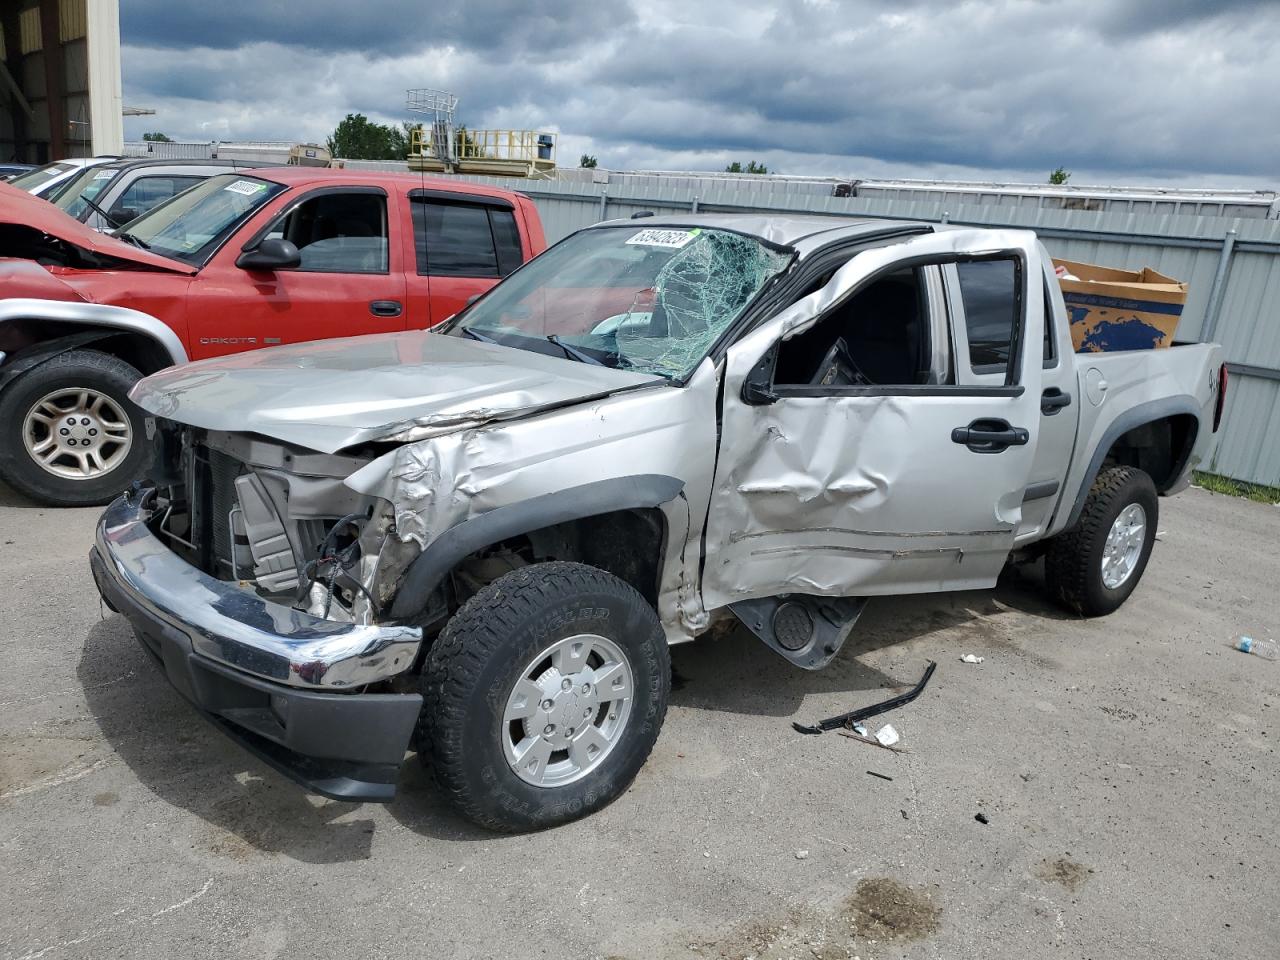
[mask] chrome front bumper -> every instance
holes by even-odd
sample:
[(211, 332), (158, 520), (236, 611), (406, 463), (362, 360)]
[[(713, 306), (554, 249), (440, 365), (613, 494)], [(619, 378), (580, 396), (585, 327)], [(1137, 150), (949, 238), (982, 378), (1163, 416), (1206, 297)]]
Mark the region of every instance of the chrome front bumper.
[(420, 627), (363, 625), (327, 620), (263, 599), (249, 589), (210, 577), (172, 552), (147, 526), (153, 489), (143, 488), (111, 502), (97, 527), (96, 548), (102, 572), (127, 599), (154, 619), (165, 622), (189, 637), (193, 654), (264, 680), (312, 690), (348, 690), (397, 675), (412, 666), (423, 638)]

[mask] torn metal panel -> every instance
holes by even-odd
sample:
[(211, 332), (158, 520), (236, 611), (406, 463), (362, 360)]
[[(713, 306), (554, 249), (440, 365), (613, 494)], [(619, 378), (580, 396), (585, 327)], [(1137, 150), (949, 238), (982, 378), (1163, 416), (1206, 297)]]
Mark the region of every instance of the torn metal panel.
[[(932, 394), (876, 395), (851, 391), (821, 396), (786, 396), (761, 405), (744, 402), (741, 389), (749, 374), (771, 347), (812, 327), (826, 312), (852, 295), (863, 281), (907, 258), (986, 254), (1008, 250), (1031, 257), (1034, 238), (1026, 232), (951, 231), (863, 252), (837, 271), (829, 284), (756, 328), (729, 350), (726, 364), (721, 448), (708, 527), (703, 593), (708, 609), (748, 599), (790, 593), (847, 596), (976, 588), (993, 584), (1012, 544), (1034, 449), (1034, 433), (1038, 426), (1039, 361), (1023, 360), (1022, 389), (994, 396), (960, 387), (938, 387)], [(1032, 442), (989, 457), (952, 441), (952, 430), (979, 419), (999, 417), (1031, 431)], [(1026, 341), (1039, 343), (1043, 314), (1037, 297), (1027, 299)]]
[(663, 474), (683, 480), (685, 493), (662, 507), (668, 526), (659, 595), (660, 614), (673, 640), (689, 639), (708, 623), (696, 587), (703, 519), (706, 515), (716, 437), (716, 371), (706, 360), (686, 387), (624, 393), (524, 419), (486, 425), (401, 445), (352, 474), (345, 483), (355, 491), (389, 501), (393, 505), (397, 538), (425, 547), (449, 528), (500, 507), (517, 504), (570, 487), (641, 473)]
[(664, 385), (661, 377), (584, 364), (535, 352), (421, 331), (289, 345), (231, 355), (164, 370), (139, 382), (130, 397), (147, 412), (210, 430), (252, 432), (329, 454), (373, 439), (406, 442), (649, 384)]

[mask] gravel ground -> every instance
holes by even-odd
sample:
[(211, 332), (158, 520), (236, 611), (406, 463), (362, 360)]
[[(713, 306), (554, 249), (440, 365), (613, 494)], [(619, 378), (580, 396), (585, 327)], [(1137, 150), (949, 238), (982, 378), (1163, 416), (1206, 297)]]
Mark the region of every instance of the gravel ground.
[[(995, 592), (874, 601), (850, 645), (824, 673), (800, 672), (742, 633), (674, 651), (677, 686), (657, 750), (631, 790), (599, 816), (547, 833), (503, 838), (476, 830), (450, 813), (413, 761), (406, 762), (399, 799), (387, 806), (341, 804), (307, 795), (217, 734), (164, 684), (120, 617), (101, 611), (85, 560), (97, 511), (47, 511), (0, 491), (0, 958), (218, 957), (779, 958), (1275, 957), (1280, 937), (1280, 853), (1276, 833), (1280, 665), (1228, 649), (1236, 632), (1280, 636), (1280, 509), (1192, 490), (1162, 504), (1161, 538), (1143, 584), (1120, 613), (1092, 622), (1067, 617), (1041, 601), (1035, 567), (1012, 576)], [(928, 658), (940, 664), (926, 693), (891, 716), (907, 752), (894, 753), (835, 735), (800, 737), (790, 727), (885, 697), (884, 686), (915, 681)]]

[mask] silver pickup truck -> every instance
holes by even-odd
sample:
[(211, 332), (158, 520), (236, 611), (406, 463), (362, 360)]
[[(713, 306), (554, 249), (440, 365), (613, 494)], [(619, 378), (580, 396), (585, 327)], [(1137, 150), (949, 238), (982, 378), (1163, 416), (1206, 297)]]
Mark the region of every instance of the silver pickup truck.
[(1061, 601), (1086, 616), (1113, 612), (1138, 585), (1153, 546), (1159, 495), (1178, 491), (1207, 452), (1222, 415), (1225, 374), (1217, 345), (1077, 356), (1050, 260), (1032, 233), (825, 218), (704, 215), (604, 223), (572, 235), (435, 330), (280, 347), (172, 368), (140, 381), (131, 397), (148, 414), (155, 452), (151, 476), (105, 510), (90, 561), (105, 602), (125, 616), (176, 688), (227, 733), (311, 790), (345, 800), (390, 800), (406, 750), (414, 748), (464, 815), (497, 830), (540, 828), (587, 814), (620, 795), (644, 763), (661, 729), (670, 687), (669, 648), (734, 617), (795, 667), (818, 670), (837, 654), (871, 596), (992, 587), (1010, 556), (1045, 556), (1047, 584)]

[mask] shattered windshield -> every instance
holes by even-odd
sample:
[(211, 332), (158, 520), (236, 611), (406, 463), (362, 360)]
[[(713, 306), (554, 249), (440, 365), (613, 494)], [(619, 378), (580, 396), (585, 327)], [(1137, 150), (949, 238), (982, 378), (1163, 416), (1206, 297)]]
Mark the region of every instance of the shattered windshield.
[(126, 233), (117, 234), (154, 252), (200, 267), (235, 228), (285, 188), (280, 184), (248, 176), (229, 174), (210, 178), (153, 208), (128, 224)]
[(448, 332), (498, 343), (670, 378), (686, 377), (768, 281), (786, 269), (792, 253), (746, 235), (723, 230), (694, 227), (645, 227), (629, 225), (588, 230), (568, 238), (516, 273), (461, 316)]

